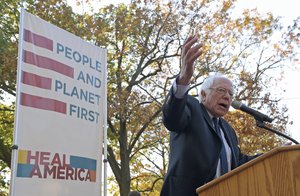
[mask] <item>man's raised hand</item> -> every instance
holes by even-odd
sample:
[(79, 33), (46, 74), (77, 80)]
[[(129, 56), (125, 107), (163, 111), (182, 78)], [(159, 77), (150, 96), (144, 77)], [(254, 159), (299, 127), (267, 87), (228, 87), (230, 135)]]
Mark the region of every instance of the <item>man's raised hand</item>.
[(178, 79), (177, 84), (182, 85), (187, 85), (189, 84), (194, 72), (194, 63), (197, 58), (202, 54), (202, 43), (194, 45), (198, 41), (198, 37), (194, 36), (189, 36), (185, 42), (182, 48), (181, 60), (182, 66), (180, 72), (179, 78)]

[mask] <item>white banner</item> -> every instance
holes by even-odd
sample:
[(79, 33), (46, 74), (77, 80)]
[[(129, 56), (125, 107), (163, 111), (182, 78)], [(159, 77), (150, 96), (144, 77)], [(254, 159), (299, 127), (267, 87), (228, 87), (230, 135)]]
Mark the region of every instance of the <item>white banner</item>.
[(14, 144), (18, 146), (18, 150), (14, 153), (12, 182), (11, 187), (11, 195), (20, 196), (64, 196), (68, 195), (77, 196), (101, 196), (101, 181), (103, 129), (106, 124), (106, 67), (107, 51), (88, 43), (72, 34), (22, 10), (21, 17), (17, 89), (17, 106), (15, 122)]

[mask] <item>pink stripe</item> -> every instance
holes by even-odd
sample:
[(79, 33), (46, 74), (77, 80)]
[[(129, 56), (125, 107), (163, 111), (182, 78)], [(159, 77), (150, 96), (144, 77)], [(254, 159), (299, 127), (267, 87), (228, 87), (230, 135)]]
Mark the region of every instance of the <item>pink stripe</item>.
[(31, 31), (24, 29), (24, 40), (27, 42), (29, 42), (39, 47), (40, 47), (53, 51), (53, 41), (50, 39), (49, 39), (46, 37), (33, 33)]
[(23, 71), (22, 72), (22, 83), (33, 86), (45, 89), (51, 89), (51, 85), (52, 79), (50, 78), (42, 77), (38, 75), (30, 73)]
[(35, 108), (40, 109), (58, 112), (61, 113), (66, 114), (66, 103), (56, 100), (48, 98), (41, 97), (27, 94), (25, 93), (21, 93), (21, 105)]
[(30, 64), (35, 65), (42, 68), (51, 70), (62, 74), (69, 77), (73, 78), (74, 76), (74, 70), (71, 66), (70, 68), (69, 66), (44, 56), (37, 55), (31, 52), (24, 50), (23, 53), (23, 61)]

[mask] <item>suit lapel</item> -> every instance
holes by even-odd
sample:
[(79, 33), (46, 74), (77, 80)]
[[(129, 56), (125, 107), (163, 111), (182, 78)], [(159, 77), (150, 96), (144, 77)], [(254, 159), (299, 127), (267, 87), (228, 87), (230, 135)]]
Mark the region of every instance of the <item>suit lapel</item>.
[(205, 107), (201, 102), (200, 105), (201, 106), (204, 117), (207, 123), (208, 125), (209, 123), (210, 128), (216, 133), (215, 129), (214, 128), (213, 123)]

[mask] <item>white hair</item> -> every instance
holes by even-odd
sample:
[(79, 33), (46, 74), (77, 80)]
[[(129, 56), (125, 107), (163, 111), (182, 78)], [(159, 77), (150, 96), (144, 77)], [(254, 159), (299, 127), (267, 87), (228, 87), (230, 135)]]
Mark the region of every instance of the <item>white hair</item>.
[(209, 76), (205, 79), (201, 86), (199, 96), (199, 102), (202, 102), (202, 94), (201, 92), (203, 91), (207, 93), (209, 93), (210, 89), (213, 85), (216, 80), (221, 79), (226, 79), (230, 81), (231, 83), (231, 80), (230, 80), (224, 75), (220, 73), (216, 73), (216, 74)]

